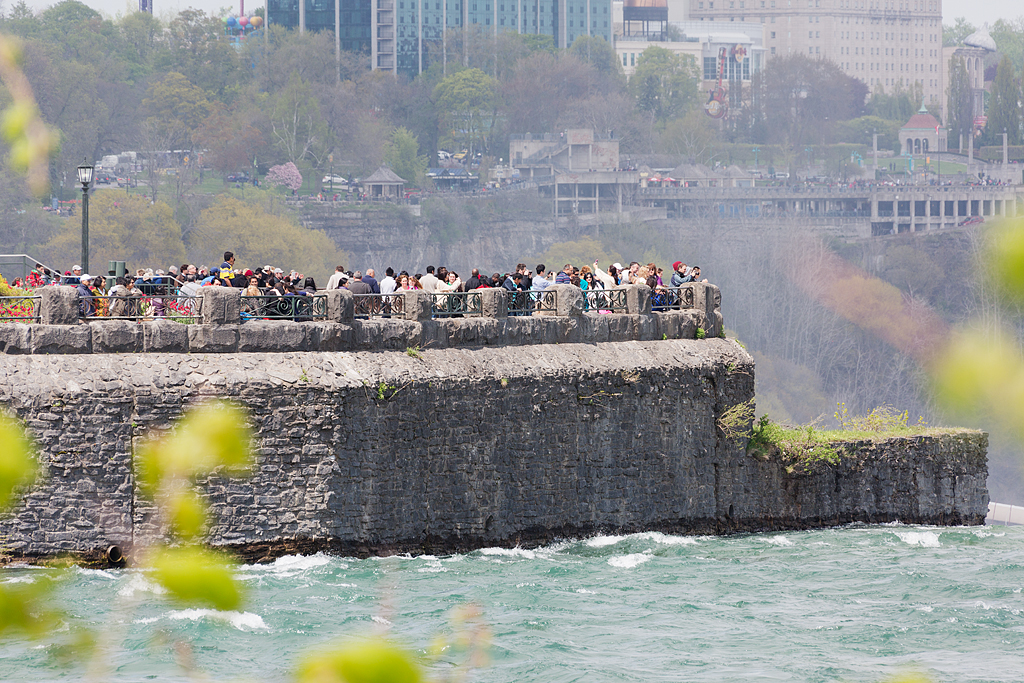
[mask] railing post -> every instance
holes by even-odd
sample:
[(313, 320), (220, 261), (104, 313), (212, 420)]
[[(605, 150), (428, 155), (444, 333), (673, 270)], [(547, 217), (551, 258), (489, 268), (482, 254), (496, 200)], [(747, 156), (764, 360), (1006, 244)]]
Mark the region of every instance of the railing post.
[(352, 292), (346, 289), (334, 289), (325, 291), (327, 299), (327, 320), (331, 322), (346, 323), (350, 323), (354, 318), (354, 296)]
[(651, 289), (645, 284), (627, 286), (626, 295), (627, 313), (632, 314), (647, 314), (651, 313)]
[(404, 291), (404, 319), (414, 321), (422, 321), (432, 319), (432, 309), (433, 297), (428, 293), (420, 290)]
[(71, 286), (53, 286), (51, 287), (43, 287), (38, 290), (40, 294), (40, 323), (46, 325), (76, 325), (79, 321), (79, 303), (76, 288)]
[(508, 314), (508, 305), (507, 290), (501, 286), (497, 288), (486, 288), (474, 290), (481, 295), (482, 313), (483, 317), (496, 318), (506, 318)]
[(570, 284), (554, 284), (542, 291), (552, 291), (556, 292), (556, 310), (555, 315), (565, 317), (579, 317), (583, 315), (583, 310), (584, 296), (580, 288)]
[(209, 325), (241, 324), (241, 289), (232, 287), (223, 287), (213, 286), (211, 287), (203, 287), (200, 291), (203, 297), (202, 306), (202, 324)]

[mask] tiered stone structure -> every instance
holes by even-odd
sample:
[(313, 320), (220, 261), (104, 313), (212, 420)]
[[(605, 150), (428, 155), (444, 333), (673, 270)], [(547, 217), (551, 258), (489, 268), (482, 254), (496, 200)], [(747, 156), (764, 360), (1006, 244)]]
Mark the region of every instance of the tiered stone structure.
[[(405, 307), (406, 320), (311, 323), (232, 323), (238, 313), (230, 290), (207, 294), (202, 325), (183, 325), (190, 349), (221, 352), (181, 354), (185, 341), (164, 322), (118, 324), (70, 323), (59, 315), (68, 296), (56, 289), (39, 325), (25, 326), (34, 355), (0, 354), (0, 403), (23, 419), (36, 441), (45, 475), (0, 527), (7, 559), (38, 558), (65, 552), (98, 559), (109, 545), (121, 546), (131, 558), (160, 535), (154, 507), (137, 489), (133, 452), (146, 433), (167, 428), (190, 404), (212, 397), (229, 397), (251, 412), (257, 457), (253, 476), (245, 481), (214, 477), (200, 483), (213, 508), (209, 543), (233, 548), (248, 560), (321, 550), (360, 555), (400, 551), (447, 552), (491, 545), (534, 544), (567, 535), (646, 530), (707, 533), (812, 527), (853, 522), (981, 523), (987, 511), (985, 434), (967, 432), (941, 437), (854, 444), (852, 458), (805, 473), (794, 472), (778, 459), (759, 459), (725, 436), (719, 422), (726, 410), (754, 396), (754, 361), (736, 341), (715, 337), (722, 324), (715, 287), (696, 286), (700, 308), (652, 314), (645, 287), (628, 291), (628, 314), (583, 314), (579, 299), (562, 295), (552, 316), (509, 317), (498, 292), (483, 307), (492, 317), (425, 321), (426, 308)], [(352, 346), (346, 351), (294, 351), (324, 325), (348, 326), (350, 331), (333, 337)], [(351, 316), (351, 298), (332, 294), (329, 316)], [(127, 346), (112, 340), (122, 334), (144, 353), (100, 353)], [(88, 342), (92, 355), (40, 352), (74, 347)], [(708, 324), (708, 338), (694, 339), (698, 322)]]

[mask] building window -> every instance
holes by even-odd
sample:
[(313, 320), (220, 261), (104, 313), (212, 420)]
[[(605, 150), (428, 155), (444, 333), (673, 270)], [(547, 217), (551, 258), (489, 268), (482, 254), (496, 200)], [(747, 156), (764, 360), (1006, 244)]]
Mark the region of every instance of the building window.
[(776, 53), (776, 49), (773, 45), (773, 47), (771, 47), (771, 55), (775, 55)]
[(704, 67), (704, 80), (713, 80), (717, 79), (717, 58), (713, 57), (705, 57), (703, 61)]
[(622, 57), (623, 65), (624, 67), (628, 65), (627, 61), (628, 63), (627, 53), (623, 53)]
[(776, 38), (776, 32), (772, 31), (771, 34), (771, 38), (774, 39)]

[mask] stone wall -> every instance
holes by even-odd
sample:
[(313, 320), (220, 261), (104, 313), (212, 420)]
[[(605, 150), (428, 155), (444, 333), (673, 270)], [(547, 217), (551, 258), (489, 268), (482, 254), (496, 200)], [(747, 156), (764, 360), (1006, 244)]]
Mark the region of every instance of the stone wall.
[(713, 338), (702, 340), (627, 341), (502, 347), (426, 348), (417, 354), (385, 351), (226, 354), (222, 355), (142, 354), (0, 356), (0, 400), (25, 420), (36, 437), (48, 475), (0, 527), (8, 558), (70, 552), (89, 557), (113, 542), (131, 551), (159, 534), (151, 505), (136, 494), (132, 447), (148, 430), (165, 428), (189, 404), (210, 396), (230, 396), (251, 410), (259, 456), (252, 480), (211, 479), (203, 483), (215, 512), (209, 540), (253, 558), (320, 549), (357, 554), (403, 551), (443, 552), (491, 545), (541, 542), (566, 535), (651, 529), (704, 533), (809, 527), (860, 520), (874, 522), (981, 523), (987, 511), (985, 435), (977, 433), (859, 445), (858, 456), (810, 475), (791, 474), (779, 462), (761, 461), (722, 438), (716, 422), (726, 408), (753, 397), (754, 361), (735, 341)]

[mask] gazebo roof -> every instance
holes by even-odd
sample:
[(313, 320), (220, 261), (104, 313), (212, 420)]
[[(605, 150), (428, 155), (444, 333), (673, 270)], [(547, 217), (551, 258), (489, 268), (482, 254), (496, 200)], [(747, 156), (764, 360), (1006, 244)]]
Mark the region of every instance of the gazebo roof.
[(369, 177), (360, 181), (364, 184), (391, 185), (404, 184), (407, 182), (386, 166), (381, 166)]
[(926, 129), (935, 131), (937, 127), (941, 127), (938, 120), (928, 112), (923, 103), (921, 109), (915, 114), (909, 120), (900, 130), (917, 129), (923, 130)]

